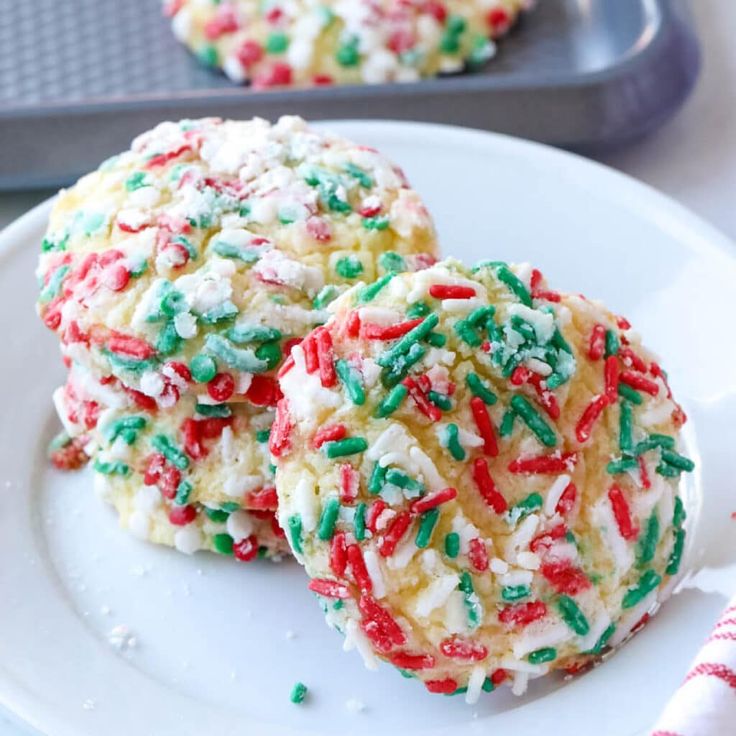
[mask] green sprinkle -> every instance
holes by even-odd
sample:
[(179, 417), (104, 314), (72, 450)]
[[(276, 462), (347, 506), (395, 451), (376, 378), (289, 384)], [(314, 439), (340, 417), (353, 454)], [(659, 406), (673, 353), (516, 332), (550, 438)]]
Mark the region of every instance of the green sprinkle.
[(289, 43), (289, 38), (287, 34), (280, 32), (274, 32), (269, 34), (266, 40), (265, 48), (268, 53), (276, 55), (284, 53), (288, 49)]
[(205, 348), (230, 367), (240, 371), (252, 373), (261, 373), (267, 370), (267, 362), (259, 359), (255, 355), (252, 350), (237, 348), (228, 340), (220, 335), (214, 334), (208, 334), (205, 339)]
[(129, 193), (143, 187), (146, 186), (146, 172), (138, 171), (130, 175), (125, 182), (125, 188)]
[(557, 649), (550, 647), (544, 647), (546, 648), (541, 648), (532, 652), (527, 656), (527, 660), (532, 664), (539, 664), (554, 661), (557, 657)]
[(337, 51), (335, 57), (338, 63), (339, 64), (344, 67), (353, 67), (359, 64), (360, 58), (360, 54), (357, 47), (357, 42), (351, 41), (352, 42), (342, 45)]
[(475, 629), (480, 623), (480, 608), (477, 596), (475, 593), (471, 576), (467, 571), (462, 571), (458, 588), (464, 593), (464, 603), (468, 617), (469, 629)]
[(428, 399), (434, 404), (444, 411), (450, 411), (452, 408), (452, 402), (449, 397), (435, 391), (430, 390), (427, 395)]
[(180, 470), (186, 470), (189, 466), (189, 459), (185, 453), (176, 446), (176, 444), (165, 435), (160, 434), (154, 436), (151, 441), (152, 446), (164, 456), (171, 463)]
[(226, 533), (220, 533), (213, 536), (212, 540), (214, 549), (217, 552), (224, 555), (232, 555), (233, 551), (234, 541), (233, 537)]
[(672, 576), (676, 574), (679, 570), (680, 565), (684, 548), (685, 536), (685, 531), (682, 529), (676, 529), (674, 533), (674, 544), (672, 550), (668, 559), (668, 563), (665, 571), (667, 575)]
[(561, 595), (557, 602), (557, 606), (561, 616), (570, 629), (580, 636), (584, 636), (589, 633), (590, 627), (587, 619), (573, 598), (566, 595)]
[(457, 425), (453, 423), (447, 424), (445, 435), (445, 445), (454, 459), (460, 461), (464, 460), (466, 456), (465, 450), (459, 440), (459, 431)]
[(406, 313), (408, 318), (414, 319), (425, 316), (431, 312), (431, 308), (425, 303), (420, 301), (421, 302), (416, 302), (408, 309)]
[(691, 460), (669, 449), (662, 449), (661, 454), (662, 461), (671, 466), (685, 472), (692, 472), (695, 467), (695, 463)]
[(607, 329), (605, 337), (605, 358), (609, 357), (613, 355), (617, 355), (619, 350), (619, 342), (618, 338), (613, 330)]
[(50, 277), (45, 287), (41, 292), (39, 299), (39, 303), (47, 303), (56, 297), (60, 292), (63, 281), (70, 268), (70, 265), (62, 265), (56, 269)]
[(499, 429), (499, 436), (504, 437), (511, 435), (513, 431), (513, 427), (516, 416), (516, 413), (512, 410), (508, 410), (504, 413)]
[(670, 449), (674, 448), (675, 444), (674, 438), (667, 435), (653, 433), (644, 440), (638, 443), (634, 449), (634, 454), (637, 456), (654, 449), (660, 448), (665, 449)]
[(422, 514), (415, 542), (417, 547), (423, 549), (428, 546), (439, 517), (440, 512), (440, 508), (434, 508)]
[(653, 560), (655, 554), (660, 532), (660, 524), (655, 510), (647, 520), (645, 528), (638, 541), (637, 550), (637, 565), (640, 569), (644, 567)]
[(314, 299), (312, 304), (315, 309), (322, 309), (332, 302), (339, 294), (338, 288), (333, 284), (328, 284), (320, 290)]
[(213, 405), (207, 404), (201, 404), (197, 403), (195, 407), (196, 413), (201, 416), (206, 417), (226, 418), (232, 416), (232, 408), (227, 404), (217, 404)]
[(268, 442), (270, 435), (270, 429), (266, 429), (255, 432), (256, 441), (259, 443), (264, 443)]
[(680, 469), (663, 462), (656, 466), (656, 472), (664, 477), (673, 478), (679, 477), (682, 471)]
[(210, 519), (216, 523), (225, 523), (229, 517), (229, 513), (220, 509), (216, 509), (205, 507), (205, 513)]
[(511, 316), (510, 324), (511, 328), (520, 335), (528, 342), (536, 344), (536, 333), (532, 325), (518, 315)]
[(148, 261), (145, 259), (143, 259), (135, 266), (130, 269), (130, 278), (137, 278), (143, 275), (148, 269)]
[(221, 509), (229, 513), (233, 513), (242, 509), (242, 507), (239, 503), (235, 502), (225, 502), (220, 505)]
[(359, 258), (355, 255), (351, 255), (337, 260), (334, 268), (336, 273), (343, 278), (348, 279), (354, 279), (364, 271), (363, 265)]
[(365, 230), (382, 231), (388, 229), (390, 222), (389, 218), (386, 216), (377, 216), (373, 217), (362, 218), (362, 224)]
[(303, 553), (302, 541), (301, 537), (302, 533), (302, 522), (300, 514), (295, 514), (290, 516), (287, 521), (291, 545), (295, 552), (299, 554)]
[(377, 418), (384, 418), (389, 416), (399, 408), (407, 395), (408, 391), (404, 385), (399, 384), (389, 391), (389, 392), (376, 408), (374, 415)]
[(388, 272), (398, 273), (406, 270), (406, 263), (403, 257), (399, 254), (393, 251), (389, 251), (381, 254), (379, 258), (379, 266), (384, 270)]
[(430, 346), (439, 348), (444, 347), (447, 341), (446, 336), (440, 333), (436, 332), (431, 332), (426, 336), (426, 341)]
[(613, 475), (620, 474), (638, 467), (638, 461), (634, 458), (620, 458), (609, 462), (606, 467), (607, 472)]
[(620, 406), (619, 429), (620, 427), (619, 442), (622, 454), (631, 454), (633, 450), (632, 419), (632, 405), (626, 401), (621, 401)]
[(194, 380), (199, 383), (206, 383), (213, 379), (217, 373), (217, 366), (213, 358), (207, 355), (199, 354), (193, 357), (190, 363), (190, 371)]
[(381, 380), (383, 385), (387, 388), (391, 388), (401, 382), (405, 378), (412, 366), (422, 360), (428, 350), (418, 343), (411, 346), (407, 354), (398, 356), (392, 364), (384, 369), (381, 374)]
[(255, 354), (256, 358), (265, 362), (268, 370), (272, 370), (280, 363), (282, 356), (280, 341), (276, 340), (271, 342), (263, 343), (256, 349)]
[(661, 583), (661, 576), (651, 569), (643, 573), (637, 584), (633, 587), (629, 588), (623, 598), (622, 608), (627, 609), (636, 605)]
[(486, 405), (494, 405), (497, 401), (497, 397), (495, 393), (489, 389), (485, 382), (474, 372), (470, 372), (466, 377), (466, 383), (473, 395), (479, 397)]
[(377, 461), (373, 467), (368, 483), (368, 491), (374, 495), (379, 493), (382, 489), (386, 481), (387, 468), (380, 465)]
[(263, 343), (270, 342), (282, 339), (282, 334), (280, 330), (272, 327), (260, 325), (251, 325), (241, 324), (229, 328), (225, 334), (228, 339), (237, 344), (252, 343)]
[(616, 628), (614, 623), (611, 623), (605, 630), (589, 653), (599, 655), (613, 634)]
[(290, 701), (295, 704), (301, 704), (305, 699), (307, 695), (308, 689), (306, 685), (301, 682), (296, 682), (292, 688), (290, 695)]
[(207, 325), (213, 325), (232, 320), (240, 313), (237, 307), (231, 300), (226, 300), (219, 305), (203, 313), (198, 314), (198, 318), (201, 323)]
[(206, 66), (211, 67), (215, 67), (218, 62), (218, 54), (214, 45), (206, 44), (196, 54), (200, 61)]
[(364, 540), (366, 531), (365, 522), (366, 504), (363, 502), (359, 502), (356, 507), (353, 521), (355, 538), (359, 542)]
[(172, 320), (166, 323), (159, 332), (155, 346), (157, 351), (163, 356), (167, 356), (177, 352), (182, 342), (182, 338), (180, 337)]
[(682, 500), (679, 496), (675, 498), (674, 505), (674, 511), (673, 516), (672, 523), (674, 527), (679, 529), (685, 521), (686, 517), (686, 512)]
[(138, 431), (142, 430), (147, 425), (147, 420), (141, 416), (131, 416), (127, 417), (123, 417), (109, 424), (104, 431), (105, 437), (108, 442), (112, 443), (116, 441), (118, 437), (122, 438), (126, 444), (131, 445), (136, 441)]
[(420, 494), (424, 492), (425, 488), (424, 484), (411, 477), (405, 473), (395, 468), (388, 468), (384, 477), (386, 482), (405, 490), (415, 494)]
[(340, 500), (334, 497), (327, 500), (322, 509), (318, 527), (318, 538), (323, 541), (327, 541), (331, 539), (333, 535), (336, 522), (340, 508)]
[(528, 290), (521, 280), (505, 265), (499, 265), (496, 269), (496, 274), (499, 280), (506, 285), (519, 300), (528, 307), (532, 307), (532, 299)]
[(388, 284), (395, 274), (393, 273), (387, 273), (372, 283), (362, 288), (357, 296), (357, 302), (362, 304), (370, 302), (375, 299), (379, 292)]
[(493, 682), (490, 677), (486, 677), (483, 683), (482, 688), (483, 692), (492, 692), (495, 690), (495, 686)]
[(141, 373), (152, 368), (157, 364), (157, 360), (151, 359), (140, 360), (115, 353), (106, 349), (102, 352), (107, 358), (111, 365), (119, 369), (136, 373)]
[(335, 370), (343, 385), (350, 399), (354, 405), (361, 406), (365, 403), (365, 392), (358, 372), (354, 369), (344, 359), (338, 359), (335, 364)]
[(458, 337), (465, 343), (474, 348), (479, 348), (483, 341), (474, 328), (467, 320), (458, 320), (454, 326), (454, 330)]
[(117, 475), (126, 476), (130, 474), (130, 469), (128, 465), (120, 461), (106, 462), (96, 459), (93, 464), (94, 470), (105, 475)]
[(391, 366), (399, 357), (405, 354), (421, 340), (425, 338), (437, 325), (439, 321), (439, 317), (435, 312), (425, 317), (422, 322), (407, 333), (395, 343), (387, 350), (378, 357), (377, 362), (383, 367)]
[(538, 492), (533, 492), (524, 499), (520, 501), (511, 508), (509, 513), (511, 518), (517, 520), (524, 517), (529, 514), (542, 507), (543, 503), (542, 497)]
[(623, 383), (619, 383), (618, 388), (618, 394), (632, 403), (636, 405), (641, 405), (643, 401), (641, 394), (632, 388)]
[(172, 288), (164, 292), (160, 302), (159, 307), (160, 313), (166, 317), (174, 317), (175, 315), (187, 310), (187, 304), (186, 299), (183, 293)]
[(525, 422), (529, 428), (544, 445), (548, 447), (554, 447), (557, 443), (557, 439), (554, 431), (541, 416), (540, 414), (524, 396), (517, 394), (511, 398), (511, 407)]
[(176, 492), (174, 502), (178, 505), (185, 505), (188, 503), (193, 487), (191, 483), (185, 479), (179, 483)]
[(373, 187), (374, 185), (373, 179), (362, 169), (353, 163), (347, 163), (344, 167), (346, 172), (360, 183), (362, 187), (369, 189)]
[(531, 588), (527, 585), (517, 585), (515, 586), (506, 586), (502, 589), (501, 596), (504, 601), (514, 602), (527, 597), (531, 595)]
[(66, 431), (62, 430), (54, 436), (54, 437), (49, 443), (46, 451), (50, 454), (66, 447), (72, 442), (72, 438)]
[(357, 454), (363, 452), (367, 449), (368, 445), (367, 441), (361, 437), (349, 437), (342, 440), (327, 442), (323, 445), (323, 450), (327, 458), (332, 459)]
[(241, 246), (229, 243), (222, 240), (217, 240), (212, 246), (215, 253), (221, 257), (239, 260), (247, 264), (252, 264), (256, 262), (260, 259), (260, 253), (256, 247)]
[(56, 251), (61, 252), (66, 251), (69, 239), (69, 235), (67, 232), (60, 240), (56, 240), (49, 238), (43, 238), (41, 245), (41, 249), (43, 253)]
[(460, 547), (460, 541), (459, 534), (455, 532), (449, 532), (445, 538), (445, 553), (447, 557), (454, 559), (458, 556)]

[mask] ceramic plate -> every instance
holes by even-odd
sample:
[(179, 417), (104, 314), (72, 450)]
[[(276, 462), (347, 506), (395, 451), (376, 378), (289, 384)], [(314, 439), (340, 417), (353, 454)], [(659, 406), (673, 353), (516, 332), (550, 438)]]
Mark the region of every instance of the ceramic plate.
[[(692, 530), (686, 565), (690, 575), (649, 626), (604, 665), (572, 681), (535, 682), (526, 696), (516, 699), (505, 688), (468, 707), (461, 698), (433, 696), (386, 665), (377, 672), (365, 671), (357, 653), (342, 653), (340, 637), (326, 627), (296, 562), (243, 564), (203, 553), (190, 558), (131, 539), (118, 529), (114, 513), (93, 495), (89, 473), (63, 475), (49, 470), (45, 457), (46, 444), (58, 428), (49, 396), (63, 376), (55, 340), (34, 317), (35, 262), (49, 207), (48, 203), (32, 211), (0, 235), (0, 410), (0, 703), (43, 733), (59, 736), (200, 735), (393, 734), (430, 736), (508, 733), (523, 736), (545, 732), (629, 736), (646, 731), (678, 683), (719, 610), (736, 587), (736, 496), (733, 492), (733, 428), (736, 421), (736, 349), (733, 332), (736, 262), (730, 241), (668, 199), (622, 175), (570, 154), (501, 136), (422, 124), (343, 122), (326, 126), (359, 142), (375, 146), (399, 161), (436, 216), (445, 252), (469, 261), (486, 258), (534, 262), (556, 286), (599, 298), (632, 321), (668, 367), (676, 393), (691, 417), (686, 441), (699, 466), (687, 493)], [(310, 700), (300, 707), (289, 703), (289, 691), (297, 679), (310, 686)]]

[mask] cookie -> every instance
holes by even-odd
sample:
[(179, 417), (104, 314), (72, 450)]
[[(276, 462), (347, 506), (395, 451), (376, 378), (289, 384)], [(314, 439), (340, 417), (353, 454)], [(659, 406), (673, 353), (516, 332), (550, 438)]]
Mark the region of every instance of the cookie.
[(410, 0), (400, 3), (390, 0), (329, 0), (319, 3), (302, 0), (280, 0), (264, 3), (253, 0), (165, 0), (165, 12), (171, 16), (175, 35), (207, 65), (221, 68), (228, 77), (239, 83), (251, 83), (256, 87), (405, 82), (481, 66), (495, 54), (494, 40), (507, 33), (522, 11), (531, 7), (531, 0)]
[[(299, 118), (285, 117), (273, 126), (262, 120), (241, 122), (212, 119), (164, 123), (135, 140), (131, 150), (110, 160), (60, 196), (52, 212), (39, 263), (39, 312), (46, 325), (57, 333), (68, 372), (67, 384), (55, 393), (55, 403), (69, 436), (83, 440), (105, 495), (121, 510), (123, 524), (140, 517), (126, 511), (149, 485), (161, 492), (160, 508), (147, 525), (135, 522), (139, 535), (145, 527), (155, 541), (171, 543), (183, 522), (201, 527), (201, 547), (216, 548), (210, 515), (247, 510), (274, 515), (275, 497), (267, 440), (279, 391), (275, 375), (287, 352), (309, 330), (327, 320), (327, 304), (357, 280), (433, 264), (437, 244), (431, 218), (400, 170), (374, 150), (312, 130)], [(163, 529), (167, 513), (174, 527)]]
[(678, 449), (678, 433), (686, 417), (672, 397), (665, 372), (626, 321), (584, 297), (551, 291), (536, 268), (485, 261), (471, 270), (450, 259), (417, 274), (388, 275), (370, 284), (355, 287), (331, 304), (332, 318), (292, 350), (290, 363), (282, 369), (280, 401), (270, 440), (276, 463), (280, 522), (324, 607), (328, 622), (345, 635), (345, 648), (357, 648), (370, 666), (384, 659), (437, 693), (465, 692), (470, 703), (504, 681), (522, 693), (530, 680), (556, 670), (575, 672), (624, 641), (667, 595), (683, 554), (685, 510), (678, 492), (681, 474), (694, 466)]

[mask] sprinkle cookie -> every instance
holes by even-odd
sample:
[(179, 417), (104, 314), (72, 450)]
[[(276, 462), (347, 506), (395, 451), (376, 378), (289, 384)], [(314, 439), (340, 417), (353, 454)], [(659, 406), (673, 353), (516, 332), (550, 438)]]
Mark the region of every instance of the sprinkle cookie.
[(273, 0), (266, 2), (251, 0), (164, 0), (165, 12), (171, 16), (175, 35), (207, 65), (220, 68), (234, 81), (259, 87), (398, 82), (415, 81), (422, 77), (453, 73), (481, 66), (495, 54), (494, 40), (505, 34), (515, 22), (520, 12), (530, 7), (533, 0), (382, 0)]
[(417, 194), (408, 185), (401, 171), (374, 150), (312, 131), (299, 118), (285, 117), (273, 126), (262, 120), (239, 122), (210, 119), (162, 124), (135, 140), (131, 150), (114, 158), (61, 194), (52, 213), (39, 264), (39, 312), (46, 325), (58, 334), (69, 373), (67, 382), (53, 397), (67, 434), (77, 440), (58, 462), (77, 462), (80, 442), (91, 456), (101, 493), (120, 510), (122, 523), (140, 535), (190, 551), (199, 547), (228, 552), (249, 527), (238, 514), (246, 508), (254, 514), (253, 528), (281, 533), (272, 517), (277, 504), (267, 443), (275, 405), (281, 395), (274, 376), (286, 353), (304, 334), (327, 319), (327, 304), (353, 283), (433, 264), (436, 245), (432, 222)]
[(666, 375), (626, 321), (586, 298), (551, 291), (537, 269), (486, 261), (471, 270), (450, 259), (417, 274), (386, 275), (373, 283), (354, 287), (331, 305), (333, 317), (294, 348), (280, 375), (283, 394), (269, 441), (276, 462), (280, 522), (326, 611), (328, 622), (345, 635), (345, 648), (357, 648), (370, 666), (384, 659), (437, 693), (465, 692), (469, 703), (504, 682), (521, 694), (529, 680), (558, 669), (573, 673), (623, 642), (665, 599), (683, 554), (685, 511), (677, 492), (680, 476), (694, 466), (678, 449), (678, 432), (686, 417), (672, 397)]

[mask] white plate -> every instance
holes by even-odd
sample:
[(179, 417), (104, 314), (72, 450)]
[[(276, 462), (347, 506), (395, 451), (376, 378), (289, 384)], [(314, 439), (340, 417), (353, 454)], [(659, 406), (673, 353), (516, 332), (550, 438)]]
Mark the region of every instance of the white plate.
[[(484, 257), (535, 262), (556, 286), (585, 292), (627, 315), (662, 356), (691, 418), (689, 442), (701, 450), (691, 517), (702, 506), (687, 564), (696, 573), (644, 631), (603, 666), (571, 682), (538, 682), (526, 697), (515, 699), (504, 689), (468, 708), (461, 698), (434, 697), (387, 666), (374, 673), (364, 670), (356, 653), (342, 654), (340, 637), (327, 629), (296, 563), (243, 565), (204, 553), (192, 558), (135, 541), (118, 530), (113, 513), (93, 496), (89, 476), (49, 472), (43, 451), (56, 426), (49, 395), (63, 374), (54, 341), (34, 316), (34, 266), (49, 204), (34, 209), (0, 236), (0, 344), (2, 348), (0, 481), (0, 702), (43, 732), (60, 736), (328, 734), (537, 734), (544, 718), (544, 732), (627, 736), (647, 730), (676, 685), (725, 600), (736, 588), (736, 536), (730, 514), (736, 507), (732, 493), (734, 424), (736, 420), (736, 345), (733, 337), (735, 262), (730, 241), (668, 199), (622, 175), (566, 153), (501, 136), (428, 125), (353, 122), (329, 124), (330, 129), (379, 148), (400, 162), (435, 214), (446, 253), (472, 260)], [(137, 646), (120, 653), (108, 642), (108, 632), (122, 623), (136, 636)], [(310, 700), (301, 707), (289, 704), (289, 690), (297, 679), (310, 685)], [(355, 714), (345, 704), (352, 698), (364, 702), (366, 710)]]

